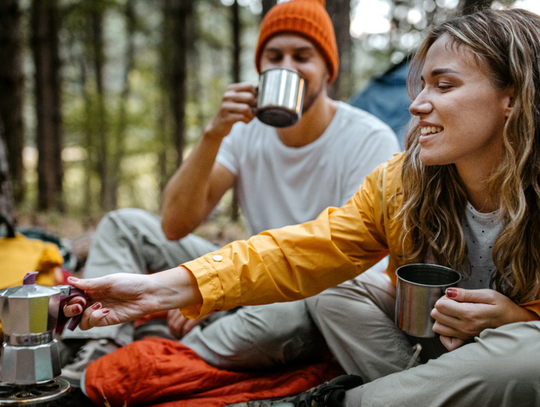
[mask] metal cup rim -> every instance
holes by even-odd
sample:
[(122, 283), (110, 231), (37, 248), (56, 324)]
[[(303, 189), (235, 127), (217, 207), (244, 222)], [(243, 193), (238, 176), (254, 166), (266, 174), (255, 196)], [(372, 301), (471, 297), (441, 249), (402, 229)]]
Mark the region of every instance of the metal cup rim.
[(306, 80), (305, 76), (303, 75), (299, 72), (295, 70), (289, 68), (273, 67), (275, 68), (270, 68), (265, 70), (261, 72), (259, 76), (262, 76), (271, 71), (279, 70), (282, 71), (287, 71), (296, 74), (301, 78), (305, 80)]
[[(412, 263), (401, 266), (396, 269), (396, 275), (398, 279), (408, 284), (415, 285), (415, 286), (432, 288), (437, 287), (449, 287), (456, 284), (460, 282), (462, 278), (462, 275), (454, 269), (444, 266), (435, 264), (419, 263)], [(413, 266), (420, 267), (426, 267), (438, 269), (442, 271), (449, 272), (456, 275), (457, 279), (451, 283), (443, 284), (424, 284), (415, 282), (404, 278), (405, 277), (400, 276), (399, 272), (408, 268), (412, 268)]]

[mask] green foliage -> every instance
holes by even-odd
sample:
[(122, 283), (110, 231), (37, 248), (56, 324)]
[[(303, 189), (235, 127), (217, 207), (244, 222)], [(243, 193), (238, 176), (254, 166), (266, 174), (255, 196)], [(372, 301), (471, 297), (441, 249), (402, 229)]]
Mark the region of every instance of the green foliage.
[[(61, 43), (65, 152), (64, 157), (65, 173), (64, 188), (68, 214), (87, 215), (103, 212), (102, 203), (99, 198), (102, 181), (99, 170), (103, 156), (100, 134), (106, 134), (106, 157), (115, 187), (118, 207), (135, 206), (159, 212), (160, 188), (176, 169), (176, 154), (172, 139), (174, 125), (169, 102), (169, 90), (163, 79), (171, 67), (170, 44), (176, 39), (166, 35), (164, 9), (165, 2), (182, 0), (62, 0), (61, 5), (62, 22)], [(186, 119), (186, 154), (216, 111), (226, 87), (231, 82), (232, 50), (231, 11), (221, 0), (196, 0), (192, 50), (188, 56)], [(357, 89), (374, 74), (379, 73), (411, 52), (427, 25), (456, 13), (454, 8), (442, 6), (454, 0), (382, 0), (389, 4), (393, 30), (383, 34), (367, 34), (355, 39), (354, 84)], [(256, 0), (240, 2), (243, 28), (242, 80), (253, 82), (258, 79), (252, 62), (260, 17), (249, 8)], [(98, 93), (95, 65), (96, 52), (92, 28), (92, 16), (102, 15), (103, 33), (103, 95)], [(27, 173), (29, 189), (28, 200), (35, 200), (35, 173), (30, 169)], [(133, 8), (133, 26), (128, 25), (129, 7)], [(411, 20), (411, 10), (417, 10), (421, 19)], [(21, 0), (26, 14), (30, 0)], [(29, 117), (26, 129), (31, 133), (33, 126)], [(26, 104), (33, 104), (33, 97), (26, 97)], [(353, 9), (360, 0), (353, 0)], [(130, 54), (134, 64), (129, 64)]]

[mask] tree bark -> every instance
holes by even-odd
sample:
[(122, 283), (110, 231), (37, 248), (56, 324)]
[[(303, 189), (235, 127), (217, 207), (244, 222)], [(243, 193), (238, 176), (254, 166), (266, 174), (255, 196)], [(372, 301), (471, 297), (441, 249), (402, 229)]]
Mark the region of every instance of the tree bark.
[(493, 4), (493, 0), (461, 0), (458, 6), (458, 10), (459, 14), (465, 15), (473, 13), (476, 11), (488, 8)]
[(7, 151), (4, 143), (3, 130), (3, 125), (0, 117), (0, 215), (4, 216), (9, 223), (14, 226), (15, 222), (14, 207), (10, 181), (9, 166), (7, 155)]
[(185, 118), (186, 94), (187, 62), (187, 58), (191, 49), (192, 39), (191, 21), (193, 17), (193, 6), (194, 0), (184, 0), (180, 1), (173, 1), (171, 4), (172, 30), (175, 41), (171, 42), (173, 55), (172, 62), (171, 89), (171, 108), (174, 119), (174, 123), (173, 140), (177, 154), (177, 165), (180, 166), (182, 162), (185, 143)]
[(63, 138), (61, 107), (61, 91), (60, 70), (61, 64), (58, 49), (58, 35), (60, 24), (57, 0), (33, 0), (31, 24), (32, 28), (32, 47), (35, 65), (35, 84), (37, 123), (36, 143), (38, 148), (38, 210), (64, 210), (62, 186), (63, 172), (62, 158)]
[(2, 0), (0, 4), (0, 96), (0, 115), (3, 119), (4, 125), (4, 135), (7, 149), (4, 153), (7, 157), (8, 162), (6, 164), (9, 168), (15, 201), (20, 204), (24, 197), (24, 171), (22, 153), (24, 146), (24, 130), (22, 113), (24, 84), (24, 76), (22, 68), (22, 52), (21, 15), (18, 0)]
[(160, 53), (160, 73), (159, 78), (160, 98), (159, 102), (160, 104), (159, 115), (157, 119), (156, 137), (155, 137), (158, 147), (158, 171), (160, 190), (161, 194), (170, 178), (171, 172), (168, 164), (169, 162), (168, 155), (171, 150), (172, 144), (171, 116), (172, 102), (171, 92), (172, 82), (173, 50), (174, 44), (173, 18), (172, 16), (173, 12), (172, 5), (175, 0), (164, 0), (162, 4), (162, 15)]
[[(231, 22), (232, 30), (233, 50), (232, 61), (233, 59), (232, 74), (233, 83), (237, 83), (241, 81), (241, 39), (242, 27), (240, 11), (238, 0), (235, 0), (231, 7)], [(236, 222), (239, 218), (239, 202), (237, 185), (235, 185), (233, 189), (233, 196), (231, 206), (231, 220)]]
[(339, 100), (351, 96), (352, 54), (352, 40), (350, 34), (350, 12), (351, 14), (350, 0), (335, 0), (326, 2), (326, 8), (331, 18), (334, 27), (340, 60), (340, 64), (337, 79), (329, 88), (329, 95), (334, 99)]
[(132, 1), (127, 1), (125, 7), (125, 16), (127, 29), (126, 32), (126, 40), (127, 46), (125, 56), (125, 63), (122, 94), (121, 92), (119, 111), (118, 126), (116, 134), (113, 154), (110, 188), (109, 194), (111, 199), (112, 208), (117, 208), (117, 192), (121, 177), (121, 162), (125, 152), (125, 144), (126, 132), (128, 124), (128, 119), (127, 104), (131, 93), (131, 89), (129, 79), (129, 73), (133, 70), (135, 62), (135, 48), (134, 39), (136, 24), (136, 18), (134, 6)]
[(107, 125), (107, 115), (105, 105), (104, 75), (103, 73), (105, 62), (104, 44), (103, 37), (103, 17), (105, 4), (100, 0), (87, 0), (90, 4), (90, 22), (92, 39), (91, 43), (94, 71), (97, 101), (97, 115), (95, 119), (97, 122), (97, 135), (98, 139), (97, 160), (97, 168), (99, 177), (101, 182), (100, 197), (100, 203), (101, 209), (108, 211), (113, 209), (113, 200), (110, 187), (111, 183), (109, 149), (109, 137)]
[(277, 0), (262, 0), (262, 8), (261, 19), (265, 18), (264, 17), (267, 13), (273, 6), (277, 4)]
[(86, 61), (83, 55), (78, 59), (80, 70), (80, 85), (84, 103), (85, 120), (84, 133), (84, 147), (87, 153), (87, 156), (85, 162), (85, 182), (84, 193), (83, 212), (87, 215), (91, 213), (95, 202), (92, 187), (92, 178), (95, 171), (95, 149), (93, 141), (93, 133), (91, 124), (92, 118), (92, 105), (87, 87), (87, 78)]

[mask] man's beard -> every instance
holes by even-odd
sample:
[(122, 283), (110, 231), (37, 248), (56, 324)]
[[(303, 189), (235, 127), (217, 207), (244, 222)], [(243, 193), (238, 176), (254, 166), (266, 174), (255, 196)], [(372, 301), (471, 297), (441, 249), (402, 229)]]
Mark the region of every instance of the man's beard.
[(303, 105), (302, 112), (302, 114), (304, 114), (309, 110), (321, 93), (323, 89), (324, 85), (324, 81), (321, 81), (321, 84), (319, 88), (316, 92), (305, 98)]

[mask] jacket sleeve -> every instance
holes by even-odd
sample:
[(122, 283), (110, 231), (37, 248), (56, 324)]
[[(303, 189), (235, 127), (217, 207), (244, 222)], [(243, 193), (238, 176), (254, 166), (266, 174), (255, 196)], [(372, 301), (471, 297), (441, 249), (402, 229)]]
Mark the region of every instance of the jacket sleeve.
[(185, 316), (194, 317), (232, 308), (239, 305), (254, 305), (295, 300), (311, 296), (354, 277), (366, 270), (389, 253), (382, 223), (382, 208), (381, 175), (384, 164), (368, 176), (359, 190), (346, 205), (340, 208), (328, 208), (320, 214), (316, 220), (301, 224), (263, 232), (245, 241), (234, 242), (217, 251), (183, 265), (194, 274), (203, 298), (202, 306), (181, 309)]
[(529, 302), (521, 305), (521, 307), (522, 307), (536, 314), (537, 315), (539, 320), (540, 320), (540, 300), (536, 300), (536, 301)]

